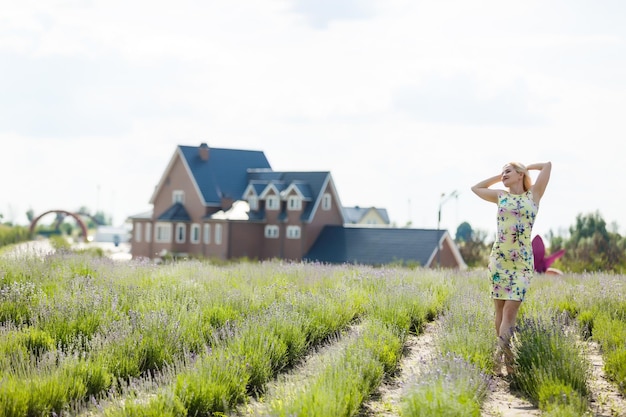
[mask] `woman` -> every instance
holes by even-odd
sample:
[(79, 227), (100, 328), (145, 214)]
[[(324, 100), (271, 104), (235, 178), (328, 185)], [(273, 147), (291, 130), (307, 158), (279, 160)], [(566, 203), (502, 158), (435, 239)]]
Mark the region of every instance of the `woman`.
[[(492, 296), (495, 306), (495, 324), (499, 350), (496, 356), (497, 373), (501, 370), (503, 354), (508, 375), (514, 372), (512, 365), (513, 361), (510, 345), (510, 340), (515, 329), (516, 318), (521, 304), (527, 292), (534, 269), (531, 235), (539, 204), (549, 181), (551, 170), (551, 162), (537, 163), (526, 166), (512, 161), (504, 166), (501, 174), (485, 179), (472, 187), (472, 191), (482, 199), (498, 204), (497, 227), (497, 236), (490, 254), (488, 267), (492, 282)], [(540, 170), (535, 182), (533, 185), (528, 170)], [(509, 190), (489, 188), (500, 182)]]

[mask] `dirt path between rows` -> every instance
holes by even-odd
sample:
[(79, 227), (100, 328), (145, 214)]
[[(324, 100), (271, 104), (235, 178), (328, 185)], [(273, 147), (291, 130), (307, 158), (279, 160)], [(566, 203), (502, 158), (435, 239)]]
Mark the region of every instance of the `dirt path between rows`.
[(592, 373), (590, 378), (591, 400), (591, 407), (594, 417), (603, 417), (626, 416), (626, 398), (620, 393), (615, 384), (609, 381), (606, 376), (603, 369), (604, 363), (601, 354), (599, 345), (595, 342), (588, 342), (586, 352), (588, 359), (592, 366)]
[[(428, 324), (421, 335), (410, 338), (407, 344), (407, 352), (401, 363), (398, 375), (391, 380), (384, 383), (369, 402), (365, 404), (359, 417), (399, 417), (399, 403), (402, 393), (404, 384), (419, 375), (426, 365), (432, 361), (436, 353), (434, 337), (438, 329), (437, 321)], [(593, 417), (621, 417), (626, 416), (626, 399), (606, 377), (603, 370), (603, 362), (597, 343), (589, 342), (584, 352), (592, 366), (589, 383), (592, 392), (591, 399), (591, 409)], [(509, 390), (509, 383), (502, 378), (494, 377), (489, 395), (483, 406), (482, 417), (523, 417), (541, 416), (541, 411), (520, 395)]]
[(426, 365), (432, 362), (436, 353), (434, 338), (438, 327), (436, 322), (431, 322), (426, 325), (423, 333), (418, 336), (410, 336), (407, 342), (405, 354), (400, 364), (400, 368), (397, 376), (381, 385), (370, 401), (365, 403), (359, 417), (399, 417), (398, 408), (404, 385), (409, 381), (419, 375)]
[[(425, 366), (433, 360), (436, 353), (434, 337), (438, 330), (438, 322), (430, 322), (421, 335), (410, 338), (407, 345), (407, 353), (401, 363), (399, 375), (392, 380), (382, 385), (374, 399), (365, 405), (365, 410), (360, 417), (398, 417), (399, 402), (402, 394), (404, 384), (418, 376)], [(511, 393), (508, 386), (508, 382), (501, 378), (494, 378), (490, 394), (483, 408), (482, 416), (491, 417), (540, 416), (539, 410), (526, 400)]]

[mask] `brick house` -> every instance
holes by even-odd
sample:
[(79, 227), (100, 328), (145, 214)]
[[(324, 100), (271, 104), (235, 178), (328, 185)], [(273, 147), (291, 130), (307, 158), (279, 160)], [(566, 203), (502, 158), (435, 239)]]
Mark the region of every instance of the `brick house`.
[(343, 212), (346, 226), (377, 226), (375, 227), (384, 226), (390, 226), (390, 222), (387, 210), (383, 208), (353, 206), (355, 207), (344, 207)]
[[(204, 143), (199, 146), (178, 146), (155, 189), (150, 200), (153, 211), (129, 217), (133, 226), (131, 242), (132, 258), (158, 258), (166, 253), (222, 259), (248, 258), (261, 260), (274, 258), (326, 262), (356, 262), (381, 264), (400, 259), (417, 261), (422, 265), (434, 265), (436, 249), (441, 248), (438, 252), (439, 265), (457, 268), (465, 266), (456, 246), (446, 231), (438, 231), (436, 238), (429, 236), (430, 243), (420, 246), (420, 257), (405, 246), (414, 242), (424, 230), (406, 228), (403, 234), (393, 233), (381, 240), (380, 233), (374, 241), (366, 238), (367, 233), (395, 230), (388, 227), (381, 228), (365, 227), (357, 239), (350, 239), (352, 245), (369, 241), (369, 251), (352, 251), (350, 259), (324, 259), (328, 254), (319, 238), (337, 239), (344, 229), (362, 230), (357, 225), (343, 226), (350, 223), (344, 215), (355, 211), (344, 210), (330, 172), (288, 172), (274, 171), (262, 151), (213, 148)], [(399, 255), (392, 259), (383, 256), (395, 247)], [(368, 211), (369, 215), (382, 216), (388, 222), (385, 211)], [(382, 251), (376, 249), (375, 242), (386, 241), (386, 249)], [(371, 259), (366, 258), (373, 251), (382, 255)], [(355, 257), (357, 253), (365, 254), (364, 259)]]

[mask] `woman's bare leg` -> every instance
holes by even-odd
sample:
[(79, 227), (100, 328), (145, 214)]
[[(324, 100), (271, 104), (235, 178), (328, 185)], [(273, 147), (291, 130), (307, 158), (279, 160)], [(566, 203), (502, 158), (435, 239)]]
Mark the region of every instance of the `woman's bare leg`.
[[(495, 328), (496, 334), (499, 340), (500, 333), (500, 328), (502, 321), (504, 304), (504, 300), (494, 299), (495, 315)], [(500, 341), (498, 340), (498, 344), (496, 348), (496, 352), (494, 354), (494, 373), (497, 375), (502, 375), (503, 359), (503, 352)]]
[(500, 328), (502, 321), (504, 304), (505, 300), (498, 299), (494, 299), (495, 313), (495, 324), (496, 336), (500, 336)]
[[(504, 355), (505, 364), (509, 375), (515, 371), (512, 369), (513, 357), (510, 346), (510, 340), (515, 330), (517, 314), (521, 305), (521, 301), (509, 300), (495, 300), (497, 301), (501, 301), (502, 307), (501, 320), (498, 329), (498, 343)], [(496, 303), (496, 321), (497, 319), (499, 303)]]

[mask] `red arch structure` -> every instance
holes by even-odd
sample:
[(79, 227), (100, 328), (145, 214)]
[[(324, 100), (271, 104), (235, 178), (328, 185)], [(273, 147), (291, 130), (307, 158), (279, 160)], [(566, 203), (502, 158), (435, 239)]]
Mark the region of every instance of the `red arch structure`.
[(88, 234), (87, 226), (84, 222), (80, 217), (80, 215), (64, 210), (49, 210), (40, 215), (33, 219), (30, 225), (29, 231), (31, 235), (34, 233), (35, 227), (38, 221), (44, 216), (52, 213), (63, 214), (73, 217), (76, 220), (82, 231), (84, 239), (87, 240)]

